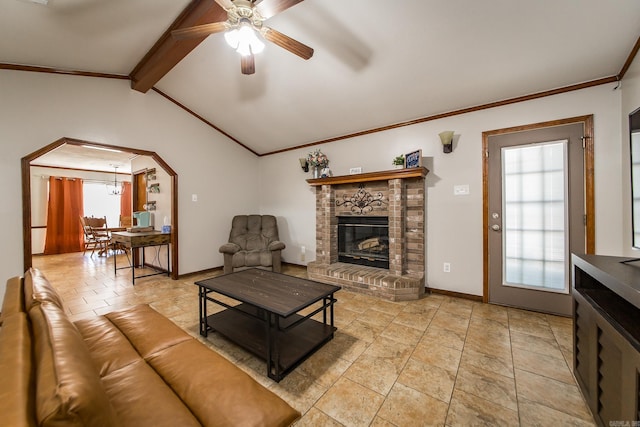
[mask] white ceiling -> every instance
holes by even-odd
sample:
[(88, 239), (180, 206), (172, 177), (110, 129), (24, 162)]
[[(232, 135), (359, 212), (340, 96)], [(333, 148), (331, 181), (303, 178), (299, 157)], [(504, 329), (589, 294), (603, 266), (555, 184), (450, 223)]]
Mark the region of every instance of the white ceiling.
[[(260, 154), (377, 127), (612, 76), (618, 74), (640, 34), (640, 0), (332, 0), (307, 0), (268, 20), (265, 24), (316, 49), (313, 57), (308, 62), (268, 42), (264, 52), (256, 56), (256, 74), (249, 76), (240, 74), (240, 56), (225, 44), (222, 34), (211, 35), (155, 86)], [(128, 75), (148, 50), (190, 1), (186, 0), (49, 0), (47, 7), (26, 0), (0, 0), (0, 62)]]
[(131, 162), (137, 155), (127, 152), (96, 149), (78, 145), (68, 144), (64, 144), (32, 161), (31, 164), (35, 166), (46, 166), (70, 169), (76, 169), (97, 171), (110, 172), (115, 172), (117, 167), (117, 173), (131, 173)]

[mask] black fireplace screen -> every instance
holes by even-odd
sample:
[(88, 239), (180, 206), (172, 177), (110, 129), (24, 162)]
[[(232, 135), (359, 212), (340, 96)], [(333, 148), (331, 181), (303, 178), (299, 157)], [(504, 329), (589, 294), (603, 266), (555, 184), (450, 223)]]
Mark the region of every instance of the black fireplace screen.
[(373, 216), (366, 217), (338, 216), (338, 258), (339, 262), (363, 265), (387, 269), (389, 268), (389, 258), (388, 217)]

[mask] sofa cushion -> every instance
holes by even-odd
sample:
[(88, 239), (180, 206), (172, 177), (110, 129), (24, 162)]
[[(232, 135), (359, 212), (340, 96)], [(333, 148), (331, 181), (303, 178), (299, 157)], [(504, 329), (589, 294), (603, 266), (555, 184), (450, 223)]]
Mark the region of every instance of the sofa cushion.
[(62, 309), (63, 305), (62, 301), (58, 294), (43, 274), (38, 270), (34, 268), (30, 268), (25, 274), (24, 281), (24, 290), (25, 310), (28, 311), (35, 305), (45, 302), (50, 302)]
[(87, 347), (79, 332), (60, 308), (53, 303), (43, 302), (32, 307), (29, 313), (33, 331), (34, 363), (36, 370), (36, 418), (40, 426), (106, 426), (119, 425), (114, 411), (108, 399)]
[(23, 293), (24, 291), (24, 283), (21, 277), (13, 277), (7, 281), (1, 313), (2, 317), (0, 320), (0, 325), (2, 325), (2, 320), (16, 313), (25, 312)]
[(191, 339), (155, 354), (146, 361), (181, 398), (203, 425), (212, 426), (288, 426), (300, 417), (300, 413), (292, 408), (282, 399), (261, 385), (243, 371), (223, 357), (195, 339)]
[[(201, 426), (189, 409), (154, 370), (141, 359), (139, 361), (112, 372), (103, 378), (105, 388), (119, 419), (123, 426), (142, 427), (146, 426), (153, 427), (179, 427)], [(204, 389), (200, 389), (200, 393), (205, 394)], [(209, 388), (216, 386), (209, 384)]]
[(0, 331), (0, 416), (2, 425), (16, 427), (34, 426), (34, 389), (31, 358), (31, 344), (29, 327), (26, 313), (17, 313), (13, 315), (6, 317)]
[(100, 316), (95, 318), (83, 319), (75, 322), (75, 325), (83, 337), (98, 371), (100, 376), (103, 377), (116, 370), (142, 359), (132, 346), (128, 339), (123, 335), (121, 331), (104, 316)]
[(142, 358), (146, 359), (153, 354), (184, 341), (192, 338), (176, 325), (147, 305), (138, 305), (130, 308), (106, 314), (105, 317), (116, 326), (129, 341)]

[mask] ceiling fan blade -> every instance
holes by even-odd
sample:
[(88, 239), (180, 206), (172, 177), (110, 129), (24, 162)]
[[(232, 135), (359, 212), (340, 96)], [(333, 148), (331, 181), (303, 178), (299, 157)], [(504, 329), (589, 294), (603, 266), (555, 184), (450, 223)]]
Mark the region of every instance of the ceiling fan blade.
[(222, 8), (226, 10), (232, 8), (233, 6), (233, 4), (231, 0), (215, 0)]
[(265, 39), (273, 43), (306, 60), (310, 59), (313, 55), (314, 51), (311, 47), (307, 46), (302, 43), (287, 36), (271, 28), (263, 27), (262, 33)]
[(178, 29), (171, 32), (172, 37), (176, 39), (185, 39), (192, 38), (205, 37), (212, 34), (221, 32), (225, 31), (228, 27), (226, 21), (224, 22), (218, 22), (206, 24), (185, 28)]
[(255, 9), (259, 12), (261, 16), (267, 19), (297, 4), (304, 0), (264, 0), (255, 6)]
[(241, 56), (241, 66), (242, 74), (249, 75), (254, 74), (255, 72), (255, 59), (253, 54), (250, 54), (245, 56)]

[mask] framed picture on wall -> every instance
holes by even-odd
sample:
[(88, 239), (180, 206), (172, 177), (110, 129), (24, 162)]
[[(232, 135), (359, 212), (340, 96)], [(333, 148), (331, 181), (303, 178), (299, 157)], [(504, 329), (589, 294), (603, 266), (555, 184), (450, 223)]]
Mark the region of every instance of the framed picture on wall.
[(410, 168), (421, 167), (422, 165), (422, 151), (420, 148), (419, 150), (408, 153), (405, 156), (405, 168)]

